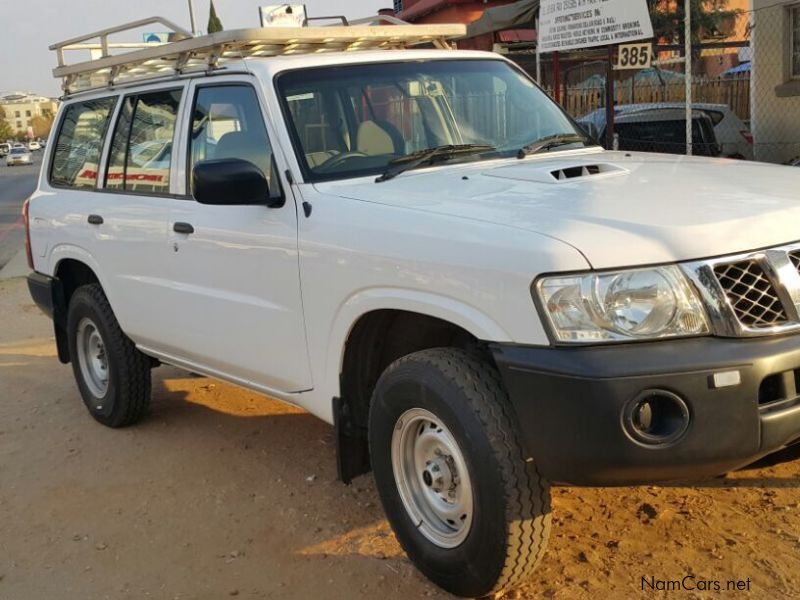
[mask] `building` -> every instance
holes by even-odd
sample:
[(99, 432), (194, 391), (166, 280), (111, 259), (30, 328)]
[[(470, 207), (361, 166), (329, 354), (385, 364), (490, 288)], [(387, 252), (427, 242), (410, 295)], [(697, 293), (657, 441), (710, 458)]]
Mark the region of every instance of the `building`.
[(5, 119), (16, 135), (26, 135), (29, 127), (33, 127), (33, 119), (41, 116), (51, 122), (58, 110), (58, 102), (53, 99), (26, 92), (14, 92), (0, 95), (0, 106), (5, 114)]
[(756, 144), (756, 159), (770, 162), (785, 162), (800, 155), (800, 3), (795, 0), (754, 0), (752, 31), (753, 54), (751, 87), (752, 107), (752, 119), (751, 124)]
[(470, 23), (481, 17), (487, 7), (512, 3), (512, 0), (395, 0), (395, 11), (402, 20), (415, 23)]
[[(694, 60), (693, 70), (696, 76), (712, 78), (718, 77), (727, 71), (738, 66), (744, 61), (750, 61), (749, 47), (751, 14), (750, 10), (751, 0), (706, 0), (703, 5), (705, 11), (710, 12), (718, 10), (736, 14), (729, 17), (720, 19), (713, 30), (702, 29), (699, 33), (701, 43), (706, 46)], [(666, 14), (677, 14), (684, 0), (659, 0), (653, 4), (656, 11)], [(659, 60), (668, 60), (683, 56), (683, 47), (661, 50), (658, 55)], [(679, 40), (660, 38), (655, 42), (663, 47), (675, 44)], [(682, 24), (677, 23), (678, 27), (676, 34), (682, 36)]]

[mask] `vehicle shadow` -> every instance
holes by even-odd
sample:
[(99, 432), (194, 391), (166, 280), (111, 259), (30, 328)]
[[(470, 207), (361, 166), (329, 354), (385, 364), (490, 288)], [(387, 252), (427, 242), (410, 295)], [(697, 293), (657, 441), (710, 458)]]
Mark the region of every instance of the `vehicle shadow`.
[[(270, 509), (258, 514), (254, 529), (280, 533), (281, 545), (277, 548), (262, 548), (262, 556), (281, 556), (291, 563), (316, 565), (340, 584), (343, 577), (347, 582), (346, 589), (359, 589), (364, 581), (386, 580), (393, 582), (390, 597), (416, 597), (432, 591), (431, 585), (411, 565), (396, 540), (386, 520), (371, 476), (361, 476), (347, 487), (336, 478), (334, 428), (306, 412), (262, 395), (240, 389), (222, 382), (169, 367), (162, 367), (153, 371), (153, 400), (150, 416), (137, 427), (141, 434), (178, 438), (195, 457), (218, 475), (209, 476), (218, 484), (244, 487), (253, 500)], [(296, 597), (304, 597), (304, 588), (311, 595), (318, 593), (319, 583), (300, 579), (286, 584)], [(266, 536), (254, 543), (270, 544)]]

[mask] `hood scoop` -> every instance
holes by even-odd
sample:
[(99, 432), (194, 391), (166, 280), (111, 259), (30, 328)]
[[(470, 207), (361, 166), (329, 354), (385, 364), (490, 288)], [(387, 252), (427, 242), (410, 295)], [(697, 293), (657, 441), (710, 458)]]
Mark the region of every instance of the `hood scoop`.
[(620, 166), (609, 163), (570, 164), (554, 169), (552, 161), (545, 164), (539, 164), (531, 163), (502, 167), (488, 173), (486, 175), (500, 178), (541, 183), (569, 183), (627, 174), (628, 170)]
[(608, 167), (608, 165), (603, 165), (595, 164), (593, 165), (586, 165), (569, 167), (553, 171), (551, 171), (551, 175), (558, 181), (574, 179), (596, 175), (601, 175), (604, 171), (604, 167)]

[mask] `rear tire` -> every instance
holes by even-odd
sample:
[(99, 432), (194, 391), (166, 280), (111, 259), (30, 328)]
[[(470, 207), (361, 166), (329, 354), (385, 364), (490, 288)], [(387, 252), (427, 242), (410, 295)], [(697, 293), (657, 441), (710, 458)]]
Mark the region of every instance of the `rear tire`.
[(95, 420), (109, 427), (119, 428), (131, 425), (139, 421), (148, 410), (151, 393), (151, 371), (149, 358), (137, 350), (132, 341), (122, 332), (100, 284), (89, 284), (76, 289), (70, 301), (68, 313), (67, 326), (70, 357), (75, 378), (84, 403)]
[(374, 476), (384, 509), (402, 547), (419, 570), (447, 592), (466, 597), (481, 597), (518, 587), (527, 579), (545, 552), (551, 523), (549, 484), (539, 475), (533, 462), (526, 459), (509, 400), (495, 367), (458, 349), (443, 348), (423, 351), (402, 358), (388, 367), (377, 383), (370, 410), (369, 441)]

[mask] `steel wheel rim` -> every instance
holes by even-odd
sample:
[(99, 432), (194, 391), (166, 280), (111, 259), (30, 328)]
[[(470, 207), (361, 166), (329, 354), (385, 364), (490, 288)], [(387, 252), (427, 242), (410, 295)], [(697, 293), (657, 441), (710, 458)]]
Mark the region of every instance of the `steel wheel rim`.
[(393, 472), (398, 491), (407, 513), (420, 533), (439, 548), (455, 548), (465, 541), (471, 529), (473, 518), (473, 494), (470, 476), (462, 453), (452, 434), (438, 417), (425, 409), (416, 408), (407, 411), (400, 416), (393, 431), (391, 451)]
[[(90, 318), (84, 318), (78, 323), (76, 341), (78, 361), (83, 380), (91, 393), (98, 399), (102, 398), (107, 394), (109, 377), (108, 370), (108, 360), (104, 341), (95, 323)], [(97, 406), (99, 410), (103, 406)]]

